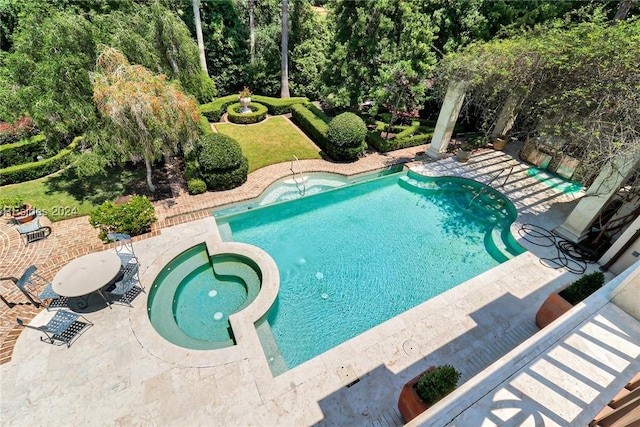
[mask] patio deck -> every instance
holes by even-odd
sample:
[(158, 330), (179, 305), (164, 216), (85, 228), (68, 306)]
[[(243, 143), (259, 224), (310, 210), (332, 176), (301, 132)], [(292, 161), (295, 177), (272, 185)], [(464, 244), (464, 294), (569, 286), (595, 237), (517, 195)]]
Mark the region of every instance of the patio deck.
[[(554, 256), (553, 250), (537, 247), (518, 239), (529, 251), (346, 342), (300, 366), (273, 379), (250, 322), (236, 334), (244, 338), (234, 350), (209, 357), (176, 347), (164, 355), (160, 337), (143, 328), (146, 322), (146, 293), (133, 301), (134, 309), (117, 307), (85, 313), (95, 325), (69, 349), (39, 343), (36, 331), (26, 330), (20, 334), (10, 325), (14, 317), (38, 313), (33, 307), (22, 305), (0, 310), (3, 326), (3, 347), (12, 349), (13, 358), (7, 362), (9, 352), (4, 350), (5, 365), (0, 366), (2, 398), (0, 408), (4, 425), (68, 424), (109, 425), (402, 425), (396, 406), (401, 385), (430, 365), (448, 363), (462, 371), (462, 382), (467, 381), (536, 333), (534, 313), (550, 291), (576, 278), (565, 270), (545, 267), (538, 258)], [(461, 164), (450, 158), (431, 163), (415, 162), (415, 152), (426, 150), (424, 146), (387, 155), (371, 155), (352, 164), (335, 164), (318, 160), (301, 162), (305, 171), (328, 171), (350, 175), (408, 161), (416, 172), (433, 175), (458, 175), (488, 183), (504, 166), (515, 164), (511, 180), (500, 189), (515, 205), (520, 216), (512, 228), (515, 237), (520, 224), (531, 223), (550, 229), (560, 224), (575, 204), (578, 196), (563, 194), (524, 174), (527, 168), (507, 154), (490, 150), (476, 154), (469, 163)], [(134, 245), (142, 266), (141, 279), (147, 290), (156, 273), (148, 267), (169, 248), (203, 233), (217, 239), (207, 208), (258, 196), (271, 182), (289, 174), (289, 164), (269, 166), (250, 175), (248, 183), (233, 191), (195, 196), (177, 195), (174, 201), (156, 206), (160, 220), (150, 236), (137, 239)], [(54, 223), (54, 235), (14, 253), (16, 245), (8, 247), (15, 231), (3, 224), (0, 228), (3, 243), (0, 275), (19, 273), (33, 262), (50, 278), (65, 262), (84, 253), (104, 249), (84, 218)], [(24, 301), (22, 295), (2, 294), (11, 301)], [(62, 236), (78, 236), (78, 242), (62, 242)]]

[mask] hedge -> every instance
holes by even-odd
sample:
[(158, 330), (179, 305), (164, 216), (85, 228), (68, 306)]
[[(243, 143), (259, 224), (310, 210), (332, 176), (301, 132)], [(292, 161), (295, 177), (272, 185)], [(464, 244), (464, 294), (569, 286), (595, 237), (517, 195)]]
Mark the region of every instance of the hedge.
[(201, 114), (205, 116), (209, 121), (214, 122), (218, 122), (226, 110), (227, 106), (232, 104), (238, 102), (238, 95), (229, 95), (224, 97), (219, 98), (209, 103), (200, 106), (200, 110)]
[(308, 103), (309, 102), (308, 98), (302, 97), (281, 98), (277, 98), (257, 95), (252, 95), (251, 100), (265, 105), (268, 109), (269, 114), (274, 115), (280, 115), (290, 113), (293, 105), (300, 104)]
[(369, 132), (366, 137), (367, 143), (377, 151), (383, 153), (400, 149), (412, 147), (428, 143), (433, 136), (433, 130), (427, 133), (410, 136), (401, 139), (396, 137), (387, 140), (382, 137), (379, 131)]
[(68, 165), (71, 161), (71, 154), (75, 149), (82, 137), (76, 137), (71, 144), (64, 149), (58, 152), (56, 155), (44, 160), (12, 166), (4, 169), (0, 169), (0, 185), (4, 185), (22, 182), (40, 178), (55, 172)]
[[(206, 135), (201, 139), (197, 147), (197, 163), (188, 165), (190, 167), (197, 166), (196, 171), (190, 172), (188, 179), (199, 178), (203, 180), (206, 184), (207, 189), (212, 190), (227, 190), (240, 186), (247, 180), (248, 168), (248, 162), (247, 158), (243, 156), (241, 148), (237, 141), (225, 135), (219, 134)], [(193, 177), (190, 175), (198, 175)]]
[(239, 113), (242, 107), (240, 103), (231, 104), (227, 108), (228, 120), (233, 123), (240, 124), (251, 124), (263, 121), (266, 117), (268, 111), (266, 106), (258, 103), (251, 102), (247, 107), (251, 109), (251, 113)]
[(200, 114), (199, 119), (199, 126), (201, 130), (203, 135), (205, 135), (214, 133), (212, 129), (208, 119), (202, 114)]
[(45, 139), (44, 135), (40, 135), (24, 139), (14, 143), (0, 145), (0, 168), (6, 168), (10, 166), (37, 161), (36, 158), (39, 154), (45, 156), (46, 150), (43, 143)]
[(326, 151), (329, 156), (336, 160), (355, 160), (365, 152), (367, 146), (365, 139), (367, 132), (367, 128), (363, 120), (358, 116), (351, 112), (345, 112), (335, 117), (328, 125), (327, 138), (329, 143)]
[(328, 144), (327, 136), (328, 124), (321, 118), (317, 116), (307, 108), (301, 104), (297, 104), (292, 107), (291, 111), (293, 120), (321, 149), (326, 151)]
[[(269, 114), (274, 115), (279, 115), (291, 112), (292, 106), (309, 102), (308, 98), (301, 97), (283, 98), (278, 98), (256, 95), (251, 96), (252, 101), (262, 104), (267, 107)], [(216, 99), (211, 102), (200, 106), (200, 112), (212, 122), (218, 122), (226, 110), (229, 105), (238, 102), (238, 94), (232, 94)]]
[(304, 106), (315, 115), (320, 118), (327, 123), (328, 123), (332, 120), (324, 113), (324, 111), (317, 107), (315, 104), (311, 103), (305, 103)]

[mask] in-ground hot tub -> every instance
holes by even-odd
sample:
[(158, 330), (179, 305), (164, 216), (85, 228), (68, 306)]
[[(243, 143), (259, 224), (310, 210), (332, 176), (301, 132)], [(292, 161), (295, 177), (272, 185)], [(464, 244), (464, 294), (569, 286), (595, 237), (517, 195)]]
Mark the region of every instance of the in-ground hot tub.
[(156, 278), (149, 292), (147, 309), (150, 321), (154, 328), (163, 338), (176, 345), (191, 349), (205, 350), (221, 348), (236, 345), (229, 321), (229, 315), (240, 311), (249, 305), (256, 297), (260, 289), (262, 279), (260, 270), (255, 262), (244, 256), (237, 254), (217, 254), (209, 256), (205, 243), (194, 246), (178, 255), (165, 266)]

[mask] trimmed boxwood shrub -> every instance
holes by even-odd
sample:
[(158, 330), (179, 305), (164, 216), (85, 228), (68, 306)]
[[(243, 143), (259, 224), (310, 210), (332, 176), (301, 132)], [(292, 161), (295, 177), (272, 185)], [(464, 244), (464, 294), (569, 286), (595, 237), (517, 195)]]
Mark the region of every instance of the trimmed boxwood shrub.
[(193, 195), (200, 194), (201, 194), (207, 191), (206, 183), (200, 179), (194, 178), (195, 179), (190, 179), (187, 183), (188, 192)]
[(99, 229), (99, 238), (108, 243), (107, 233), (122, 233), (134, 236), (146, 233), (151, 230), (151, 225), (157, 220), (153, 204), (144, 196), (133, 196), (129, 201), (121, 205), (117, 205), (110, 201), (105, 202), (91, 211), (89, 215), (89, 221), (92, 226)]
[(226, 110), (227, 106), (236, 102), (238, 102), (238, 94), (230, 95), (224, 97), (218, 98), (211, 102), (200, 106), (200, 111), (209, 121), (214, 122), (218, 122)]
[(212, 134), (213, 132), (210, 125), (209, 121), (205, 116), (201, 114), (199, 117), (199, 126), (201, 130), (203, 135), (208, 134)]
[(416, 391), (418, 395), (428, 407), (432, 405), (450, 393), (456, 388), (459, 378), (461, 374), (452, 365), (441, 365), (432, 370), (425, 372), (416, 384)]
[(267, 107), (258, 103), (251, 102), (248, 106), (252, 113), (239, 113), (242, 107), (240, 103), (236, 103), (228, 106), (227, 109), (228, 118), (230, 122), (238, 124), (248, 124), (257, 123), (264, 120), (267, 114)]
[(290, 113), (293, 105), (307, 103), (309, 98), (301, 97), (282, 98), (278, 98), (256, 95), (252, 95), (251, 100), (265, 105), (268, 109), (269, 114), (274, 115), (280, 115)]
[(379, 131), (369, 132), (366, 138), (367, 143), (377, 151), (383, 153), (400, 149), (412, 147), (419, 145), (428, 143), (433, 136), (433, 131), (403, 138), (401, 139), (397, 136), (388, 140), (384, 139)]
[(354, 160), (364, 153), (367, 146), (365, 139), (367, 133), (367, 129), (363, 120), (355, 114), (350, 112), (346, 112), (337, 116), (329, 123), (327, 131), (328, 146), (326, 150), (328, 155), (337, 160)]
[(227, 190), (240, 186), (247, 180), (248, 168), (248, 162), (247, 158), (243, 156), (240, 145), (233, 139), (225, 135), (219, 134), (213, 134), (202, 137), (198, 145), (197, 151), (198, 173), (200, 178), (206, 183), (207, 189), (212, 190)]
[(55, 172), (68, 165), (71, 160), (71, 155), (77, 146), (82, 137), (76, 137), (71, 144), (64, 149), (58, 152), (56, 155), (44, 160), (12, 166), (4, 169), (0, 169), (0, 185), (4, 185), (37, 179)]
[(314, 114), (304, 106), (300, 104), (292, 105), (292, 119), (322, 150), (326, 151), (326, 147), (328, 146), (327, 134), (328, 126), (324, 120)]
[(332, 120), (324, 113), (324, 111), (317, 107), (315, 104), (311, 103), (307, 103), (303, 105), (316, 116), (326, 122), (324, 123), (328, 123)]
[(602, 287), (605, 281), (605, 275), (601, 272), (592, 272), (594, 273), (587, 274), (575, 281), (569, 286), (560, 292), (559, 293), (560, 296), (573, 305), (577, 304), (585, 299), (593, 293)]
[(44, 135), (39, 135), (30, 138), (24, 139), (14, 143), (0, 145), (0, 168), (5, 168), (13, 165), (17, 165), (25, 163), (35, 162), (38, 155), (46, 156), (46, 148), (44, 143), (45, 139)]

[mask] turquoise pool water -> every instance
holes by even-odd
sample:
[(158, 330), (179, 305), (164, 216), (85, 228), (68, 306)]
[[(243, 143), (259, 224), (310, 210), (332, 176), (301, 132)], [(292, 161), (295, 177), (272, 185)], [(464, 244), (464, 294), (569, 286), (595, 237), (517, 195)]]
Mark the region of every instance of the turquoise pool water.
[(270, 254), (278, 266), (281, 278), (280, 291), (267, 319), (278, 348), (265, 350), (270, 361), (277, 363), (281, 357), (286, 367), (291, 368), (475, 276), (524, 251), (510, 235), (509, 226), (517, 215), (510, 202), (494, 190), (472, 181), (456, 178), (426, 178), (400, 173), (306, 197), (216, 219), (227, 238), (256, 245)]

